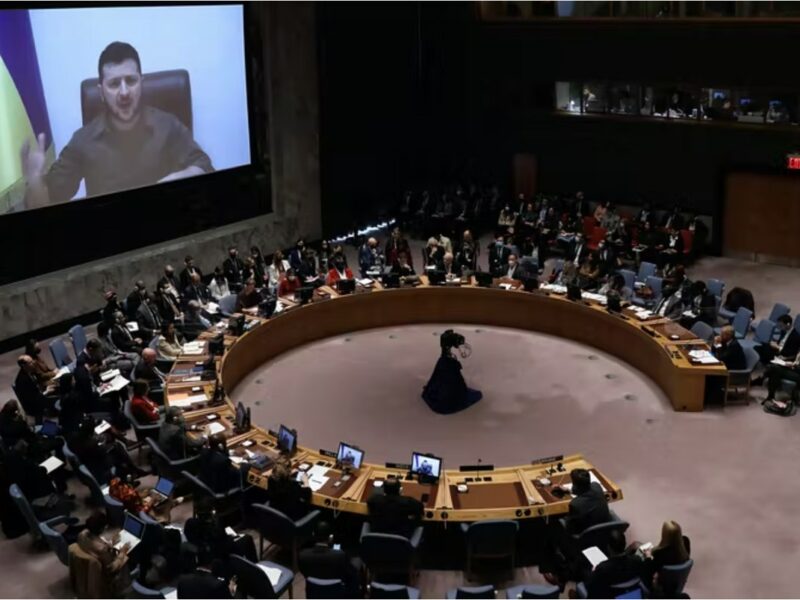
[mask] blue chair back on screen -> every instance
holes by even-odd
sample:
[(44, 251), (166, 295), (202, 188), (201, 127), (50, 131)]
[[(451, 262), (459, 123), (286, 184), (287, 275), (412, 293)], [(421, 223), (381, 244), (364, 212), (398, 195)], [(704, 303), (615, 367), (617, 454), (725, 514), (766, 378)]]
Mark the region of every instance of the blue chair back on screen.
[(710, 293), (719, 298), (723, 296), (725, 285), (723, 281), (716, 279), (709, 279), (707, 282), (707, 288)]
[(745, 337), (748, 332), (753, 312), (745, 307), (740, 307), (737, 311), (732, 323), (736, 337), (741, 339)]
[(49, 346), (56, 368), (70, 367), (70, 369), (74, 368), (66, 346), (64, 343), (62, 338), (56, 338), (50, 341)]
[(745, 342), (752, 341), (750, 345), (761, 344), (769, 344), (772, 339), (773, 332), (775, 328), (775, 323), (768, 319), (762, 319), (756, 327), (753, 340), (743, 340), (741, 345), (745, 345)]
[(85, 330), (83, 326), (79, 324), (75, 325), (69, 329), (69, 334), (71, 339), (74, 352), (76, 357), (82, 352), (85, 347), (87, 342), (87, 338)]
[(714, 331), (712, 327), (706, 323), (701, 321), (697, 321), (691, 328), (691, 332), (697, 336), (697, 337), (706, 341), (711, 341), (714, 336)]
[(693, 560), (690, 559), (685, 562), (677, 565), (666, 565), (659, 570), (657, 579), (659, 587), (663, 597), (678, 597), (683, 591), (693, 566)]
[(637, 281), (644, 282), (646, 281), (648, 277), (655, 275), (656, 269), (656, 264), (644, 261), (640, 265), (637, 277)]
[(219, 304), (219, 308), (223, 316), (230, 315), (234, 313), (236, 305), (236, 301), (237, 297), (235, 294), (230, 294), (220, 299)]
[(459, 587), (448, 591), (445, 597), (449, 600), (474, 599), (492, 599), (496, 597), (496, 591), (494, 585), (489, 584), (487, 585), (472, 587)]
[(768, 318), (774, 323), (777, 323), (777, 321), (781, 316), (789, 314), (791, 309), (787, 305), (780, 303), (775, 303)]
[(636, 277), (636, 273), (630, 270), (625, 269), (618, 270), (619, 274), (623, 276), (625, 282), (625, 286), (631, 290), (633, 290), (635, 285)]

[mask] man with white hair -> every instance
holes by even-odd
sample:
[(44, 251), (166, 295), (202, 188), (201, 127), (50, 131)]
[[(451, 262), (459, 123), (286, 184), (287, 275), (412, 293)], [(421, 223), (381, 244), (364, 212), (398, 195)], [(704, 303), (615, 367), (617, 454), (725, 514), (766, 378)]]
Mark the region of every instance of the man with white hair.
[(377, 241), (374, 237), (370, 237), (366, 241), (359, 249), (358, 258), (361, 278), (367, 277), (368, 272), (382, 268), (383, 260)]
[(157, 351), (149, 347), (142, 350), (141, 359), (134, 369), (133, 374), (133, 378), (147, 381), (150, 387), (150, 394), (151, 398), (161, 400), (163, 397), (163, 385), (166, 379), (166, 375), (156, 366)]

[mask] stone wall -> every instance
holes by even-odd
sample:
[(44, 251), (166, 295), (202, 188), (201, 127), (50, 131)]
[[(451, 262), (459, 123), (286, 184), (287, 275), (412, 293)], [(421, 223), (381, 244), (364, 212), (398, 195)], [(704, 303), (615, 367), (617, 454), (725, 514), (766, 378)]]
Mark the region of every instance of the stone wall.
[(186, 254), (191, 254), (204, 272), (210, 271), (225, 258), (229, 245), (237, 245), (244, 256), (252, 245), (258, 245), (267, 254), (276, 248), (289, 246), (300, 235), (313, 239), (321, 237), (321, 220), (318, 141), (319, 119), (315, 12), (314, 3), (261, 3), (257, 14), (262, 28), (263, 50), (268, 73), (269, 142), (272, 167), (271, 172), (273, 213), (51, 273), (27, 280), (0, 287), (0, 340), (4, 340), (89, 313), (102, 307), (104, 290), (114, 288), (127, 295), (135, 280), (142, 279), (152, 286), (160, 275), (165, 264), (172, 264), (179, 272)]

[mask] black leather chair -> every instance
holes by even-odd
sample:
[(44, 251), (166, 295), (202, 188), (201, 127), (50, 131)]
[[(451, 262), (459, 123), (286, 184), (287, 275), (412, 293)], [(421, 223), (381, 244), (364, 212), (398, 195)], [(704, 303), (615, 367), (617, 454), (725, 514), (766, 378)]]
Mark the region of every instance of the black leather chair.
[[(284, 592), (288, 592), (289, 598), (293, 598), (293, 591), (292, 586), (294, 579), (294, 575), (291, 570), (276, 563), (265, 561), (254, 563), (239, 555), (230, 555), (231, 565), (237, 578), (237, 597), (252, 598), (279, 598)], [(274, 586), (266, 571), (273, 571), (277, 576)]]
[(372, 533), (368, 522), (362, 526), (360, 542), (360, 555), (367, 569), (368, 580), (384, 579), (392, 581), (401, 576), (407, 583), (412, 583), (415, 578), (415, 567), (417, 551), (422, 538), (423, 528), (418, 526), (410, 539), (400, 535), (377, 533)]
[(461, 528), (466, 540), (466, 565), (465, 574), (467, 579), (472, 579), (474, 562), (474, 558), (488, 558), (492, 559), (505, 558), (510, 558), (511, 570), (515, 567), (516, 538), (519, 527), (518, 522), (511, 520), (489, 520), (470, 524), (462, 523)]
[(205, 497), (210, 499), (218, 515), (228, 515), (240, 509), (240, 500), (242, 496), (242, 489), (240, 485), (235, 486), (224, 492), (216, 492), (200, 479), (184, 469), (181, 473), (182, 478), (187, 481), (192, 489), (194, 496), (194, 500), (193, 504), (196, 509), (198, 497)]
[(311, 577), (306, 578), (306, 596), (309, 600), (318, 599), (345, 599), (351, 597), (342, 579), (322, 579)]
[(258, 528), (260, 533), (259, 556), (263, 556), (265, 540), (282, 547), (290, 549), (292, 557), (292, 566), (294, 571), (298, 571), (298, 553), (300, 548), (313, 537), (314, 525), (320, 514), (320, 510), (313, 510), (297, 521), (292, 520), (288, 515), (266, 504), (253, 504), (252, 508), (258, 520)]
[(157, 443), (155, 439), (149, 437), (144, 441), (151, 449), (155, 470), (159, 476), (164, 477), (176, 483), (180, 482), (182, 477), (182, 471), (195, 472), (200, 458), (200, 454), (177, 460), (170, 459)]
[[(189, 130), (193, 132), (193, 121), (190, 78), (187, 69), (176, 69), (143, 74), (142, 89), (142, 103), (175, 115)], [(105, 110), (102, 101), (98, 84), (98, 78), (89, 78), (81, 82), (80, 94), (83, 124), (85, 125)]]

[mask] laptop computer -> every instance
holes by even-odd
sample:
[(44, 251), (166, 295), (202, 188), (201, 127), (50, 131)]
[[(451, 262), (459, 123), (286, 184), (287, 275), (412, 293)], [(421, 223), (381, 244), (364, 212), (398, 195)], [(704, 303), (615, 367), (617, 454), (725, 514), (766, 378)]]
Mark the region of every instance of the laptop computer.
[(157, 482), (155, 487), (152, 489), (151, 494), (160, 502), (166, 501), (171, 495), (174, 488), (174, 482), (171, 481), (163, 477), (160, 477)]
[(128, 544), (130, 550), (136, 547), (141, 541), (144, 530), (144, 522), (128, 513), (126, 513), (125, 519), (119, 540), (114, 546), (117, 550), (121, 549), (124, 545)]

